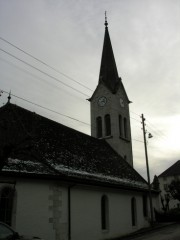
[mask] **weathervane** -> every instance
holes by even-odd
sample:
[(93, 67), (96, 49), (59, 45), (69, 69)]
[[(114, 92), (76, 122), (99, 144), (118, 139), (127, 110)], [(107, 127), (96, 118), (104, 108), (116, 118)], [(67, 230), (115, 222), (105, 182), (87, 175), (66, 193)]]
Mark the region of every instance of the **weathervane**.
[(105, 24), (104, 24), (107, 29), (108, 24), (107, 19), (107, 15), (106, 14), (107, 12), (105, 10)]
[(11, 97), (11, 90), (10, 90), (8, 98), (8, 103), (10, 103)]

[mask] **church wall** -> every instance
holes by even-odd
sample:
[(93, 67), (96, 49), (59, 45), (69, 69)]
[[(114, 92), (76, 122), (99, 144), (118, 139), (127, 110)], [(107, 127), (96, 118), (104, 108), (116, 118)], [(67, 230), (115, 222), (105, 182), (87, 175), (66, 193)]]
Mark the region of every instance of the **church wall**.
[(51, 181), (20, 179), (12, 179), (16, 181), (15, 189), (16, 193), (15, 195), (13, 211), (12, 220), (12, 227), (18, 232), (22, 235), (31, 236), (36, 236), (41, 237), (45, 240), (68, 240), (68, 192), (67, 187), (55, 182)]
[[(129, 191), (91, 186), (78, 185), (74, 184), (69, 187), (63, 183), (59, 182), (40, 180), (16, 179), (16, 183), (15, 187), (16, 191), (13, 214), (13, 228), (21, 234), (41, 237), (45, 240), (68, 240), (69, 231), (71, 235), (71, 240), (96, 240), (116, 237), (134, 232), (141, 228), (148, 226), (148, 221), (149, 217), (144, 217), (143, 212), (143, 201), (142, 199), (143, 193), (139, 193), (135, 191)], [(108, 214), (107, 229), (102, 231), (101, 210), (101, 204), (102, 196), (106, 196), (108, 203)], [(132, 226), (132, 220), (131, 203), (133, 197), (136, 204), (136, 212), (135, 216), (136, 222), (135, 226)], [(154, 203), (158, 203), (157, 198), (154, 198)], [(69, 218), (70, 220), (70, 232), (69, 229)]]
[[(148, 227), (148, 219), (143, 216), (142, 198), (142, 194), (134, 192), (103, 189), (99, 189), (93, 190), (89, 188), (80, 188), (74, 187), (71, 193), (72, 199), (71, 197), (72, 204), (71, 209), (72, 219), (72, 240), (79, 240), (84, 239), (89, 240), (104, 239), (108, 238), (117, 237), (137, 230), (143, 227)], [(101, 225), (101, 199), (103, 195), (107, 196), (108, 202), (109, 219), (108, 220), (108, 230), (102, 230)], [(137, 222), (136, 226), (132, 226), (131, 213), (131, 200), (133, 196), (136, 200), (137, 218)]]

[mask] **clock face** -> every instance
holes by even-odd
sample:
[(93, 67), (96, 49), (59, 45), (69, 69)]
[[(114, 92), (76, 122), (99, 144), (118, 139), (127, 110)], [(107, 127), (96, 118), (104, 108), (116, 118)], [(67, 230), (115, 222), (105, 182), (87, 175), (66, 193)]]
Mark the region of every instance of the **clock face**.
[(122, 107), (126, 106), (124, 104), (124, 101), (121, 97), (120, 100), (120, 106)]
[(107, 100), (106, 97), (103, 96), (99, 98), (98, 101), (98, 105), (102, 107), (105, 106), (106, 102), (107, 104)]

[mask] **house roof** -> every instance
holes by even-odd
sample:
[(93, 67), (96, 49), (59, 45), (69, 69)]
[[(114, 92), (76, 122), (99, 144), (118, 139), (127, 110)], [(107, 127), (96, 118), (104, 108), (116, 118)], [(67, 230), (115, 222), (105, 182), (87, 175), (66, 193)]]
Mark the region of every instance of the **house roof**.
[(101, 140), (82, 133), (39, 115), (35, 113), (13, 104), (7, 103), (6, 105), (0, 108), (0, 143), (1, 149), (6, 146), (11, 146), (8, 160), (6, 161), (1, 173), (2, 175), (11, 176), (22, 176), (26, 177), (51, 178), (63, 179), (69, 181), (90, 182), (97, 185), (101, 185), (101, 184), (113, 187), (122, 186), (133, 189), (147, 189), (147, 182), (120, 156), (115, 152), (105, 140)]
[(158, 177), (167, 177), (171, 176), (180, 175), (180, 160), (179, 160), (171, 166), (159, 175)]

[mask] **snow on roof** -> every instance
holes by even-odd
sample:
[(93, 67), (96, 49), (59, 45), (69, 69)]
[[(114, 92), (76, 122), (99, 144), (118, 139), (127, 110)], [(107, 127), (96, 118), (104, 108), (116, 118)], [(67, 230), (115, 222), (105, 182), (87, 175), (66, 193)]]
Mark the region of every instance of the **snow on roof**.
[(147, 189), (147, 183), (131, 166), (108, 145), (104, 140), (100, 140), (92, 137), (36, 114), (13, 104), (9, 103), (0, 109), (0, 126), (1, 130), (0, 141), (1, 146), (9, 144), (13, 147), (8, 160), (3, 169), (4, 173), (16, 172), (16, 174), (37, 174), (38, 176), (45, 175), (50, 177), (53, 176), (59, 177), (57, 176), (71, 177), (83, 180), (86, 179), (90, 179), (96, 182), (108, 182), (115, 185), (124, 185), (136, 188), (143, 188)]

